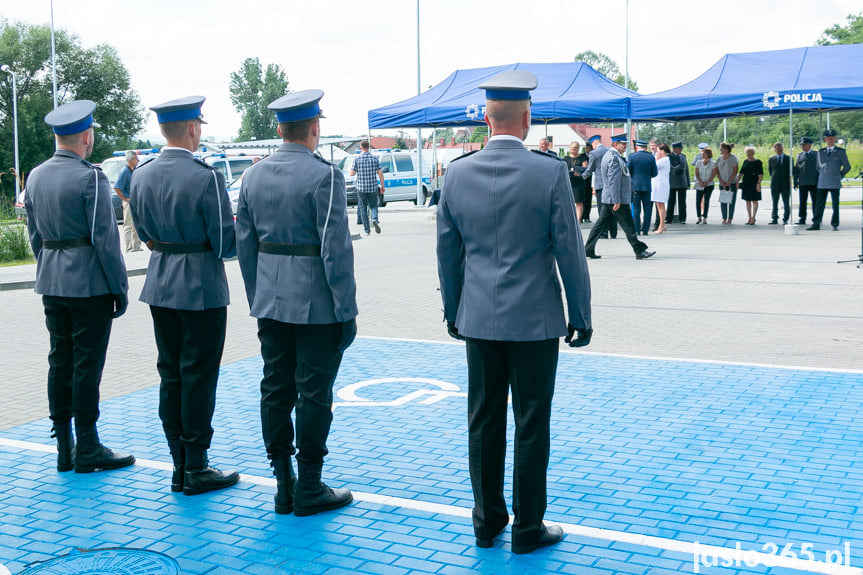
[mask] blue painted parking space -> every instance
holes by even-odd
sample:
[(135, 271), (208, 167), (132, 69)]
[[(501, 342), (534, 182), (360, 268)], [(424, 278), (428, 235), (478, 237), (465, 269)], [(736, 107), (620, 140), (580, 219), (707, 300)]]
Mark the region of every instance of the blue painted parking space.
[[(469, 515), (472, 499), (467, 465), (465, 349), (453, 344), (359, 338), (346, 354), (336, 387), (335, 414), (323, 480), (355, 490), (358, 502), (345, 509), (304, 518), (276, 515), (272, 510), (272, 479), (261, 440), (258, 392), (262, 363), (258, 356), (222, 367), (210, 457), (216, 466), (237, 468), (245, 476), (236, 488), (190, 497), (169, 492), (168, 455), (157, 414), (156, 387), (103, 402), (100, 431), (105, 444), (134, 453), (141, 463), (128, 469), (90, 474), (56, 473), (53, 454), (38, 446), (51, 445), (49, 421), (41, 420), (0, 433), (0, 561), (13, 575), (31, 564), (82, 549), (117, 547), (156, 550), (178, 561), (182, 573), (576, 573), (580, 574), (763, 573), (828, 572), (826, 562), (838, 563), (837, 573), (858, 573), (863, 564), (863, 422), (863, 376), (857, 373), (568, 353), (561, 354), (554, 407), (547, 521), (562, 523), (569, 534), (562, 544), (521, 557), (509, 552), (509, 531), (493, 549), (475, 548)], [(766, 564), (769, 554), (799, 557), (784, 567)]]

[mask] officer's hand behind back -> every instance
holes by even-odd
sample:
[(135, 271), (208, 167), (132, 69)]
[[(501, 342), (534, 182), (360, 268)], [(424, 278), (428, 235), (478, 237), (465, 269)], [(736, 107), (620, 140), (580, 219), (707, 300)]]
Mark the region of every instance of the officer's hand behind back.
[(113, 294), (114, 307), (114, 311), (112, 315), (114, 319), (118, 318), (124, 314), (128, 306), (128, 299), (126, 294)]
[(584, 329), (578, 329), (570, 324), (568, 326), (568, 334), (565, 339), (565, 343), (569, 344), (570, 347), (584, 347), (588, 345), (592, 337), (593, 331), (592, 327)]
[(452, 337), (457, 340), (465, 340), (464, 336), (461, 335), (455, 325), (455, 321), (447, 321), (447, 328), (448, 334)]
[(338, 344), (338, 352), (343, 353), (353, 342), (357, 333), (356, 320), (352, 319), (341, 324), (341, 335)]

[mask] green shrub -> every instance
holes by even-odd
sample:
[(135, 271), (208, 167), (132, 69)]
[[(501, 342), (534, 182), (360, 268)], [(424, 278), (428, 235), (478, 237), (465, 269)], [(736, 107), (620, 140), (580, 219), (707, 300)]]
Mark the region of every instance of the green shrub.
[(7, 223), (0, 226), (0, 262), (4, 262), (24, 260), (32, 258), (28, 234), (24, 225), (17, 223)]

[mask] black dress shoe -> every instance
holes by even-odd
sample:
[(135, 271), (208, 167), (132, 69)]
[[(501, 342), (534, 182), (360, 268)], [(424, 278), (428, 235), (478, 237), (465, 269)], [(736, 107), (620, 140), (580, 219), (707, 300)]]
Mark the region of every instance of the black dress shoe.
[(636, 259), (639, 260), (647, 259), (651, 257), (656, 253), (655, 251), (651, 252), (651, 251), (644, 250), (636, 254)]
[(542, 530), (542, 534), (538, 540), (531, 544), (521, 544), (513, 543), (512, 548), (512, 552), (516, 554), (524, 554), (532, 552), (539, 548), (556, 544), (563, 540), (565, 536), (561, 527), (554, 525), (548, 526), (543, 523)]
[(772, 221), (768, 222), (768, 225), (777, 225), (778, 223), (778, 221), (776, 220), (770, 220)]
[(601, 257), (602, 256), (594, 253), (585, 253), (586, 257), (590, 259), (600, 259)]
[(816, 231), (820, 230), (820, 226), (818, 225), (812, 225), (808, 227), (805, 229), (808, 231)]
[(805, 225), (805, 220), (799, 220), (795, 223), (798, 225)]
[(833, 226), (833, 231), (838, 231), (839, 227), (837, 226)]

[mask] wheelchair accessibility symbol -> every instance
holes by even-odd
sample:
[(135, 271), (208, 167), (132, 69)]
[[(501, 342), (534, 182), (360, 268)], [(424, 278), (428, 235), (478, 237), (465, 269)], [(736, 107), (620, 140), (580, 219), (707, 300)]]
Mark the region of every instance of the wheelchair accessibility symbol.
[[(467, 393), (461, 391), (457, 385), (449, 382), (427, 378), (380, 378), (361, 381), (348, 385), (338, 390), (336, 395), (340, 401), (334, 401), (332, 408), (341, 407), (389, 407), (400, 406), (415, 401), (423, 405), (429, 405), (450, 397), (467, 397)], [(432, 388), (415, 390), (392, 399), (380, 400), (372, 400), (361, 397), (358, 392), (366, 388), (393, 383), (414, 384), (423, 384)]]

